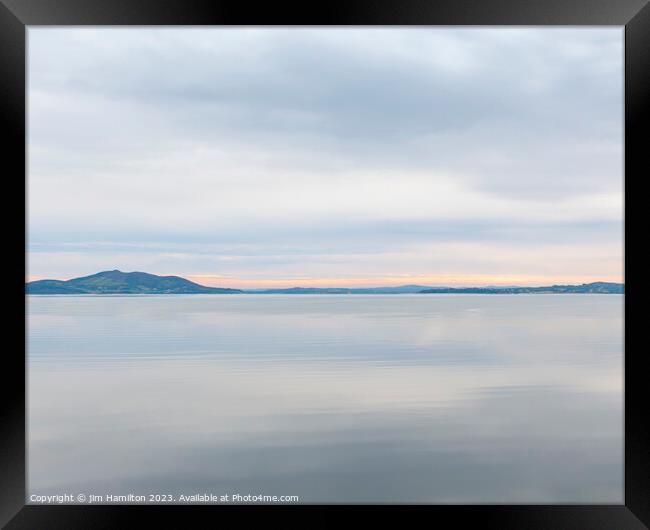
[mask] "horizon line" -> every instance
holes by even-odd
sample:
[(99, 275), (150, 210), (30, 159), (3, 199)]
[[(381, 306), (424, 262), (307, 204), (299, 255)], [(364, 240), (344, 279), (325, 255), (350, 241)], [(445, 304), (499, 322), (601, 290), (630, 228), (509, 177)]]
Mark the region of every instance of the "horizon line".
[(611, 283), (624, 285), (624, 279), (606, 279), (588, 276), (555, 278), (525, 275), (488, 275), (466, 274), (460, 275), (444, 274), (412, 276), (395, 276), (379, 278), (316, 278), (248, 279), (225, 277), (213, 274), (158, 274), (141, 271), (122, 271), (118, 269), (106, 269), (97, 272), (61, 279), (42, 276), (26, 275), (26, 283), (43, 280), (66, 281), (105, 272), (117, 271), (126, 273), (141, 272), (158, 276), (173, 276), (183, 278), (206, 287), (221, 287), (244, 290), (295, 289), (299, 288), (310, 289), (357, 289), (390, 288), (413, 286), (428, 288), (480, 288), (541, 287), (557, 285), (581, 285), (593, 283)]

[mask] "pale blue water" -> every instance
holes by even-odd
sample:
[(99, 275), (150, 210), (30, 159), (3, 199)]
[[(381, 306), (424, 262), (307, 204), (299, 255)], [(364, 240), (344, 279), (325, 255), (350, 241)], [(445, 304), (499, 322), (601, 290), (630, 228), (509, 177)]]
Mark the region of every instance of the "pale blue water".
[(300, 502), (581, 503), (623, 501), (623, 296), (614, 295), (159, 295), (151, 296), (28, 296), (28, 499), (30, 494), (233, 494), (299, 495)]

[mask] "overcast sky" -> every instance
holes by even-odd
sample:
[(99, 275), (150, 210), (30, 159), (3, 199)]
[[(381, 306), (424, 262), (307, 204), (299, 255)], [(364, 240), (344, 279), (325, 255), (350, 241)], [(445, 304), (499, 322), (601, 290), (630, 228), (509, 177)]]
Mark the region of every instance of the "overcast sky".
[(380, 285), (414, 283), (434, 285), (541, 284), (623, 280), (623, 149), (623, 28), (397, 28), (29, 28), (29, 70), (28, 277), (66, 279), (108, 269), (182, 275), (203, 284), (248, 287), (307, 285)]

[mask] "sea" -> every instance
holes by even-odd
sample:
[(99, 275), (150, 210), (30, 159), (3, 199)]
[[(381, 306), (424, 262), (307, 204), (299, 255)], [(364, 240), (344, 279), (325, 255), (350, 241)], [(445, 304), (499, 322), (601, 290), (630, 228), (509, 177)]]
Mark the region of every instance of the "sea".
[(461, 294), (323, 295), (28, 295), (27, 299), (27, 503), (167, 503), (442, 503), (446, 504), (623, 503), (623, 393), (624, 327), (622, 295), (554, 294), (483, 295)]

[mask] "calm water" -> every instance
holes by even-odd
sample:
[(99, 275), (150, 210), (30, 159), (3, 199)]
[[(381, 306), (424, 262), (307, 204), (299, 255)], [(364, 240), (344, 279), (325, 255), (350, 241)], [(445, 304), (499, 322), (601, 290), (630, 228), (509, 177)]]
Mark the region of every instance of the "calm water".
[(158, 295), (154, 296), (29, 296), (28, 304), (28, 494), (234, 494), (298, 495), (301, 502), (393, 502), (490, 503), (623, 502), (623, 430), (622, 403), (623, 297), (616, 295), (319, 295)]

